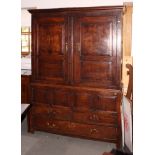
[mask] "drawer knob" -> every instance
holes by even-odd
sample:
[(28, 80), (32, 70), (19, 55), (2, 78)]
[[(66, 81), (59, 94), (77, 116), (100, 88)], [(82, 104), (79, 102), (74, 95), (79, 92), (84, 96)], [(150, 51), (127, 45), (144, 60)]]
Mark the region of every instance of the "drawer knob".
[(93, 134), (98, 132), (98, 130), (94, 128), (92, 129), (90, 129), (90, 133)]
[(55, 128), (56, 126), (56, 124), (52, 123), (51, 128)]
[(47, 124), (50, 128), (55, 128), (56, 126), (56, 124), (54, 123), (50, 124), (48, 121)]
[(92, 121), (99, 121), (99, 117), (95, 114), (92, 115), (88, 118)]

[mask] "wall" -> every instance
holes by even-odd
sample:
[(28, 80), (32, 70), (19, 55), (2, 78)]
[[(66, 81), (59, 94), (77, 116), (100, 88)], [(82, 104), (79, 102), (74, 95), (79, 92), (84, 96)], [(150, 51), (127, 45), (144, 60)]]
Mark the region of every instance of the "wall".
[(21, 12), (21, 25), (24, 26), (31, 26), (31, 15), (26, 9), (22, 9)]
[(30, 13), (26, 11), (26, 9), (33, 8), (35, 8), (34, 7), (38, 9), (41, 8), (56, 8), (73, 7), (77, 7), (94, 6), (102, 6), (119, 5), (123, 5), (123, 2), (129, 1), (127, 2), (132, 2), (132, 0), (100, 0), (22, 0), (21, 3), (22, 12), (21, 13), (21, 25), (24, 26), (30, 26), (31, 24), (31, 17)]
[(97, 6), (114, 5), (123, 5), (123, 2), (127, 1), (131, 2), (133, 0), (101, 0), (103, 1), (99, 0), (22, 0), (21, 3), (21, 7), (24, 8), (30, 7), (45, 8), (54, 8), (71, 7), (76, 7), (93, 6)]

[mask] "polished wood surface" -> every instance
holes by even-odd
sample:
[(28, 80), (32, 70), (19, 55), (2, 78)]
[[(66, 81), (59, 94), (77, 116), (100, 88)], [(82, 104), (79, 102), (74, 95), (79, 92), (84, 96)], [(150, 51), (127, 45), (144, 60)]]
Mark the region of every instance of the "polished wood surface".
[(116, 7), (69, 8), (61, 9), (51, 9), (29, 10), (32, 14), (32, 72), (31, 95), (31, 99), (32, 107), (29, 113), (28, 119), (29, 123), (29, 131), (33, 132), (37, 130), (91, 139), (102, 140), (117, 143), (118, 147), (121, 139), (120, 113), (121, 93), (121, 45), (122, 7), (118, 6)]
[(30, 103), (30, 81), (31, 75), (21, 75), (21, 103)]

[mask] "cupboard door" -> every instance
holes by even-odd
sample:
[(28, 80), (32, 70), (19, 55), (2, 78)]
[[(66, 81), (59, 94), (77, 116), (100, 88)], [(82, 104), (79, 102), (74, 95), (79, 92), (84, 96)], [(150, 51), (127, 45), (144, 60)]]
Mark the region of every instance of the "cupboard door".
[(68, 45), (67, 36), (68, 36), (67, 31), (68, 20), (66, 17), (60, 16), (58, 17), (54, 16), (48, 17), (41, 15), (43, 16), (39, 16), (35, 17), (32, 21), (33, 22), (32, 31), (32, 37), (33, 41), (32, 50), (32, 65), (33, 63), (32, 70), (33, 80), (36, 81), (36, 80), (41, 81), (47, 81), (58, 83), (67, 83), (68, 79), (68, 58), (67, 43)]
[(79, 17), (75, 17), (74, 20), (74, 48), (73, 65), (74, 71), (73, 75), (74, 83), (80, 85), (95, 86), (99, 87), (112, 88), (118, 88), (120, 85), (120, 81), (121, 75), (120, 71), (121, 65), (120, 61), (121, 53), (121, 39), (120, 22), (121, 24), (120, 15), (115, 14), (117, 16), (112, 15), (108, 15), (108, 13), (99, 16), (95, 15)]

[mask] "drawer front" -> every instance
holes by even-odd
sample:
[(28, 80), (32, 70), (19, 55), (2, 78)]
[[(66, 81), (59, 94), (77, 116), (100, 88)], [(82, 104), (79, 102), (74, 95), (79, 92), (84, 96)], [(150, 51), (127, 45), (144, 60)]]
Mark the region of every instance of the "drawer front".
[(54, 107), (50, 109), (51, 118), (53, 119), (60, 120), (71, 120), (72, 118), (72, 113), (71, 109), (69, 109), (65, 107), (58, 108)]
[(62, 133), (60, 132), (64, 133), (68, 133), (68, 125), (66, 121), (52, 121), (50, 118), (46, 117), (34, 117), (32, 121), (33, 123), (34, 128), (37, 130), (44, 130), (49, 132), (53, 132)]
[(69, 108), (64, 107), (63, 109), (63, 107), (59, 108), (52, 107), (48, 105), (34, 105), (36, 106), (32, 106), (31, 111), (32, 116), (37, 117), (45, 117), (54, 119), (67, 120), (71, 120), (72, 112)]
[(82, 123), (93, 124), (97, 124), (102, 125), (106, 124), (109, 125), (116, 126), (117, 122), (117, 113), (105, 112), (87, 112), (83, 113), (75, 112), (73, 114), (73, 120), (76, 122)]
[(102, 140), (116, 140), (117, 136), (117, 129), (115, 127), (101, 126), (93, 125), (89, 125), (77, 123), (70, 123), (69, 126), (69, 130), (71, 134), (84, 137), (89, 138), (97, 139)]
[(32, 122), (33, 122), (34, 129), (39, 130), (47, 131), (49, 132), (61, 134), (65, 134), (74, 136), (87, 138), (94, 139), (103, 140), (112, 141), (116, 141), (117, 135), (117, 128), (104, 126), (90, 125), (83, 124), (71, 122), (69, 121), (62, 121), (52, 120), (48, 118), (39, 117), (35, 117)]

